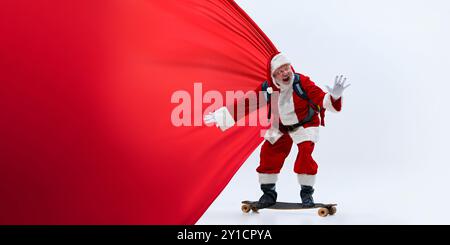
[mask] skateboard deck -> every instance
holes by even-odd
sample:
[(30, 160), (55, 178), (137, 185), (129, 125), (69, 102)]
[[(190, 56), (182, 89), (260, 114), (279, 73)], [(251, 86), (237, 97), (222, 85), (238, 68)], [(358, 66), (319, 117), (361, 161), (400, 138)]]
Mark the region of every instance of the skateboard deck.
[(241, 210), (245, 213), (251, 212), (250, 211), (250, 210), (257, 213), (259, 209), (264, 209), (287, 210), (291, 210), (314, 209), (319, 209), (318, 211), (318, 215), (322, 217), (324, 217), (328, 215), (333, 215), (335, 214), (337, 210), (336, 208), (337, 204), (331, 204), (317, 203), (312, 207), (305, 207), (300, 203), (277, 202), (273, 205), (265, 208), (261, 208), (259, 207), (259, 203), (256, 201), (242, 201), (242, 203)]

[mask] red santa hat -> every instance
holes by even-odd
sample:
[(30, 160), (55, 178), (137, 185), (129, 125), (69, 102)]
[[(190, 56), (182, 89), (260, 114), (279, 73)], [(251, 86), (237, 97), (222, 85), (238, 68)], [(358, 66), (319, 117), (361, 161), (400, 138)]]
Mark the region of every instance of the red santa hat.
[(284, 54), (280, 53), (279, 53), (272, 58), (271, 63), (271, 76), (273, 76), (274, 71), (280, 67), (287, 64), (291, 64), (291, 63)]
[(269, 76), (273, 84), (278, 88), (279, 88), (279, 86), (275, 81), (273, 74), (275, 70), (284, 65), (288, 64), (290, 65), (291, 63), (287, 57), (283, 54), (281, 53), (277, 53), (279, 54), (274, 55), (271, 60), (269, 64), (269, 69), (268, 69), (270, 73)]

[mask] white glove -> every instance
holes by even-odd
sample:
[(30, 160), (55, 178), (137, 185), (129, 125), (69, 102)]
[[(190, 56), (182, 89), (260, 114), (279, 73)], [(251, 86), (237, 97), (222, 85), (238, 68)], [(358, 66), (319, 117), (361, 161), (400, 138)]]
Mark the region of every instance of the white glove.
[[(204, 120), (205, 124), (207, 124), (217, 123), (217, 121), (217, 120), (214, 113), (213, 112), (209, 112), (208, 114), (204, 116)], [(219, 126), (216, 124), (217, 128)]]
[(230, 113), (226, 107), (222, 107), (217, 110), (213, 112), (211, 112), (204, 116), (204, 120), (205, 124), (208, 124), (215, 123), (217, 127), (218, 127), (223, 131), (233, 126), (235, 123), (233, 116)]
[(336, 100), (340, 98), (342, 95), (344, 90), (352, 84), (349, 84), (345, 86), (345, 81), (346, 83), (347, 78), (344, 77), (344, 78), (342, 81), (343, 75), (339, 75), (341, 76), (336, 76), (335, 81), (333, 88), (330, 88), (330, 87), (326, 85), (326, 87), (331, 96)]

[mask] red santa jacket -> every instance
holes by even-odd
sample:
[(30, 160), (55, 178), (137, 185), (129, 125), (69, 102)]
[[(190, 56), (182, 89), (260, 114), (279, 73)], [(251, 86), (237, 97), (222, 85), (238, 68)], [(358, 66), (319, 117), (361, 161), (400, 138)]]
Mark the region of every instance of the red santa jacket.
[[(285, 133), (289, 134), (295, 143), (300, 143), (304, 141), (308, 141), (317, 142), (319, 134), (319, 126), (324, 124), (325, 111), (340, 112), (342, 105), (342, 98), (334, 100), (329, 93), (326, 93), (306, 76), (299, 74), (300, 79), (300, 83), (303, 90), (311, 101), (306, 100), (298, 96), (292, 88), (288, 94), (287, 90), (280, 91), (279, 87), (275, 85), (272, 81), (268, 82), (272, 91), (279, 91), (281, 100), (283, 94), (289, 103), (278, 103), (277, 110), (273, 110), (274, 118), (280, 118), (279, 123), (272, 123), (270, 128), (266, 133), (264, 138), (273, 144)], [(225, 107), (225, 122), (219, 127), (223, 130), (226, 130), (243, 117), (265, 105), (264, 103), (250, 103), (249, 98), (245, 97), (238, 101), (235, 101), (233, 105)], [(315, 112), (311, 120), (301, 126), (297, 127), (291, 131), (282, 130), (284, 127), (279, 124), (288, 125), (295, 124), (301, 121), (308, 115), (308, 111), (311, 105), (311, 102), (321, 109)], [(258, 101), (265, 93), (260, 93), (263, 86), (259, 86), (254, 90)], [(236, 113), (242, 106), (245, 110), (244, 113)], [(276, 105), (273, 101), (271, 105)]]
[[(319, 108), (315, 108), (316, 112), (310, 121), (302, 125), (305, 127), (318, 126), (320, 125), (325, 126), (324, 119), (326, 109), (336, 112), (340, 111), (342, 106), (342, 98), (335, 100), (314, 83), (309, 77), (301, 74), (297, 74), (300, 78), (299, 80), (301, 87), (311, 101), (306, 100), (297, 95), (292, 88), (293, 106), (297, 119), (298, 123), (308, 116), (308, 113), (311, 103)], [(265, 105), (260, 103), (256, 104), (251, 102), (247, 97), (233, 103), (235, 104), (228, 106), (229, 111), (232, 112), (233, 118), (236, 122), (243, 117)], [(263, 91), (263, 86), (258, 86), (254, 91), (257, 96), (257, 100), (259, 101)], [(272, 81), (269, 81), (269, 87), (273, 91), (280, 92), (280, 89), (274, 85)], [(279, 113), (281, 108), (273, 108), (273, 113), (281, 120)], [(242, 114), (236, 113), (238, 109), (243, 106), (244, 106), (246, 112)]]

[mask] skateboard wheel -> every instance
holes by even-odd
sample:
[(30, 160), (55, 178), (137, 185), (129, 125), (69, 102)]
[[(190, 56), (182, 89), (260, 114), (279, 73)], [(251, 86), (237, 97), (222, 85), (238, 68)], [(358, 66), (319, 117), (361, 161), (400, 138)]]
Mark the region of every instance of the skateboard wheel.
[(241, 210), (245, 213), (251, 212), (250, 211), (250, 206), (246, 204), (245, 204), (241, 206)]
[(320, 208), (318, 211), (318, 215), (322, 217), (326, 217), (329, 213), (329, 210), (326, 208)]
[(258, 213), (258, 208), (254, 207), (252, 207), (251, 210), (256, 213)]
[(329, 215), (334, 215), (337, 211), (336, 207), (332, 206), (329, 210)]

